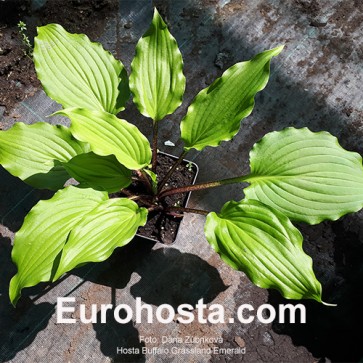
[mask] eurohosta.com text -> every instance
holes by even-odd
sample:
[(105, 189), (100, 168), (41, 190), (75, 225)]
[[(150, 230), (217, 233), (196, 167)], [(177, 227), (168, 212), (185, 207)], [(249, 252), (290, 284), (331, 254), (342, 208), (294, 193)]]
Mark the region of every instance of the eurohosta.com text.
[[(256, 319), (261, 323), (268, 324), (276, 320), (280, 323), (306, 323), (306, 310), (304, 304), (279, 304), (277, 308), (270, 304), (263, 304), (256, 308), (249, 304), (243, 304), (237, 307), (235, 317), (227, 316), (224, 306), (220, 304), (216, 304), (206, 305), (201, 298), (195, 306), (188, 304), (181, 304), (175, 310), (173, 306), (167, 304), (163, 304), (156, 307), (142, 302), (140, 297), (136, 298), (135, 303), (133, 307), (127, 304), (111, 305), (113, 304), (92, 304), (88, 307), (84, 304), (75, 305), (76, 299), (73, 297), (58, 297), (57, 302), (57, 323), (68, 324), (82, 323), (86, 324), (91, 323), (107, 323), (107, 319), (111, 317), (120, 324), (126, 324), (132, 321), (139, 323), (152, 323), (156, 321), (163, 324), (167, 324), (176, 321), (183, 324), (189, 324), (195, 321), (201, 324), (214, 324), (239, 322), (245, 324), (251, 323)], [(79, 308), (79, 319), (71, 317), (75, 312)]]

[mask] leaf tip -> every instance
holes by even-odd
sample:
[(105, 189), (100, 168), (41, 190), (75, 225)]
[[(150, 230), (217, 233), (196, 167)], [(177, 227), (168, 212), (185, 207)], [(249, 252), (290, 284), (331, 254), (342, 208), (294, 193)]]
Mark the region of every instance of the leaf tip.
[(321, 300), (318, 302), (321, 302), (323, 305), (331, 307), (337, 307), (338, 305), (339, 304), (327, 303)]
[(153, 17), (160, 16), (160, 14), (157, 9), (157, 7), (154, 7)]
[(161, 16), (159, 11), (158, 11), (157, 7), (154, 7), (153, 18), (153, 22), (158, 20), (161, 21), (161, 25), (164, 26), (166, 25), (164, 21), (162, 16)]
[(9, 289), (9, 296), (11, 304), (15, 307), (21, 295), (21, 288), (20, 288), (17, 276), (16, 274), (11, 280), (10, 282)]
[(148, 210), (146, 208), (142, 207), (138, 209), (137, 213), (139, 214), (140, 218), (140, 222), (139, 226), (144, 226), (146, 224), (148, 215)]
[(286, 45), (283, 44), (279, 45), (271, 49), (266, 51), (269, 54), (270, 58), (277, 56), (281, 53), (285, 46)]
[(286, 44), (282, 44), (276, 47), (275, 48), (277, 54), (275, 55), (277, 55), (284, 49), (285, 45)]

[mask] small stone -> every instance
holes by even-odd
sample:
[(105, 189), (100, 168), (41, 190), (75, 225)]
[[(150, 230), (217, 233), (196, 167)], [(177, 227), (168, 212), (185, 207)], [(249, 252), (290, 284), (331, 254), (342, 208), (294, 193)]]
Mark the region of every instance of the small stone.
[(219, 52), (216, 56), (214, 63), (218, 68), (223, 69), (226, 62), (227, 62), (228, 58), (228, 54), (224, 52)]
[(11, 50), (12, 49), (6, 48), (0, 48), (0, 56), (4, 56), (8, 54)]
[(327, 21), (312, 20), (310, 23), (310, 26), (317, 27), (325, 27), (327, 25)]
[(272, 335), (268, 332), (264, 332), (263, 335), (262, 339), (264, 344), (264, 345), (268, 346), (272, 346), (275, 345), (274, 339), (273, 339)]
[(349, 107), (345, 108), (343, 111), (346, 115), (348, 117), (350, 116), (353, 111), (353, 108)]
[(169, 146), (174, 147), (175, 145), (172, 141), (168, 140), (164, 142), (165, 147), (166, 146)]
[(237, 336), (233, 338), (235, 339), (234, 340), (237, 345), (242, 348), (246, 347), (245, 346), (245, 342), (241, 337)]

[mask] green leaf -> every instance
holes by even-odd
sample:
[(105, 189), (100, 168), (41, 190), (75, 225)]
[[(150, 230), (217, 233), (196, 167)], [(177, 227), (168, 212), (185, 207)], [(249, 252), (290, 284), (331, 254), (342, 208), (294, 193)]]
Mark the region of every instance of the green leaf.
[(95, 208), (102, 202), (108, 199), (107, 193), (103, 192), (95, 191), (91, 189), (81, 189), (71, 186), (59, 191), (49, 200), (41, 201), (37, 203), (27, 215), (21, 228), (16, 234), (12, 254), (12, 260), (17, 265), (18, 271), (16, 275), (12, 278), (10, 285), (10, 296), (11, 302), (15, 305), (20, 296), (21, 290), (25, 287), (33, 286), (42, 281), (50, 281), (54, 275), (57, 257), (61, 251), (72, 228), (76, 226), (84, 216)]
[(149, 142), (143, 134), (139, 131), (137, 127), (109, 113), (84, 109), (73, 108), (58, 111), (56, 114), (62, 114), (71, 118), (71, 125), (70, 130), (74, 137), (81, 141), (88, 142), (92, 151), (98, 155), (105, 156), (113, 154), (121, 164), (132, 170), (140, 169), (150, 164), (151, 158), (151, 151)]
[(131, 171), (126, 168), (118, 162), (114, 155), (104, 156), (100, 156), (91, 152), (89, 153), (81, 154), (73, 158), (67, 163), (63, 164), (64, 167), (70, 175), (84, 186), (92, 187), (93, 189), (110, 192), (116, 192), (123, 188), (128, 187), (131, 183)]
[(91, 42), (85, 34), (70, 34), (61, 26), (57, 24), (49, 24), (38, 28), (38, 35), (35, 40), (33, 57), (38, 78), (41, 82), (47, 95), (60, 104), (65, 108), (72, 107), (82, 107), (90, 109), (101, 110), (116, 114), (123, 109), (125, 104), (129, 97), (127, 74), (121, 62), (115, 59), (111, 53), (104, 50), (101, 44)]
[(79, 142), (73, 138), (68, 128), (59, 125), (55, 126), (43, 122), (39, 122), (31, 125), (27, 125), (22, 123), (17, 123), (10, 129), (6, 131), (0, 131), (0, 164), (13, 175), (20, 178), (27, 183), (36, 188), (45, 188), (56, 190), (63, 187), (64, 183), (70, 178), (67, 172), (60, 163), (68, 161), (77, 155), (89, 151), (89, 146)]
[(245, 180), (252, 184), (244, 190), (246, 197), (250, 199), (256, 199), (282, 212), (292, 220), (305, 222), (311, 224), (316, 224), (324, 220), (335, 220), (348, 213), (360, 210), (363, 206), (363, 176), (362, 159), (359, 154), (344, 150), (339, 144), (336, 138), (326, 132), (319, 132), (315, 133), (306, 128), (300, 129), (288, 128), (281, 131), (269, 133), (260, 140), (252, 149), (250, 155), (251, 175)]
[(285, 298), (296, 299), (309, 298), (321, 302), (321, 286), (314, 275), (311, 258), (305, 254), (302, 248), (302, 237), (299, 231), (295, 228), (287, 217), (281, 213), (254, 200), (238, 202), (231, 201), (225, 204), (220, 214), (212, 213), (208, 214), (205, 226), (205, 233), (208, 241), (225, 262), (235, 269), (245, 272), (252, 282), (260, 287), (277, 289)]
[(255, 56), (252, 60), (235, 64), (224, 72), (222, 76), (216, 80), (207, 88), (201, 91), (195, 98), (189, 107), (186, 115), (181, 122), (181, 137), (185, 144), (185, 150), (195, 149), (201, 150), (208, 146), (217, 146), (223, 141), (231, 140), (237, 133), (240, 127), (240, 121), (252, 112), (254, 105), (254, 98), (257, 92), (261, 91), (266, 86), (269, 77), (270, 63), (271, 58), (278, 55), (284, 47), (282, 46), (263, 52)]
[(139, 226), (143, 226), (146, 222), (147, 212), (146, 208), (139, 208), (136, 203), (125, 198), (106, 200), (83, 218), (71, 232), (62, 253), (55, 279), (59, 278), (62, 274), (78, 266), (87, 262), (100, 262), (106, 260), (111, 254), (116, 247), (120, 247), (126, 245), (135, 235)]
[(181, 105), (186, 81), (183, 72), (183, 60), (176, 41), (169, 31), (165, 23), (155, 8), (153, 19), (149, 29), (138, 42), (136, 48), (136, 53), (131, 65), (130, 88), (134, 96), (133, 100), (141, 113), (145, 116), (150, 117), (157, 122), (162, 119), (167, 115), (173, 113), (177, 107)]

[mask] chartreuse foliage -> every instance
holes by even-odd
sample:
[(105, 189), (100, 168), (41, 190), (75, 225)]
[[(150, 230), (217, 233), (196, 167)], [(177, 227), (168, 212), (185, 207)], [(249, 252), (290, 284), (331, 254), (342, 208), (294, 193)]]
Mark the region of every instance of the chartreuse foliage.
[(149, 29), (142, 37), (139, 41), (136, 47), (136, 53), (131, 65), (130, 88), (134, 97), (133, 99), (139, 110), (143, 115), (151, 118), (155, 121), (159, 121), (169, 114), (173, 113), (177, 107), (181, 105), (185, 87), (186, 80), (183, 74), (183, 60), (176, 41), (170, 33), (165, 23), (155, 8), (153, 18)]
[(315, 133), (306, 128), (300, 129), (288, 128), (279, 132), (272, 132), (263, 137), (253, 148), (250, 154), (251, 174), (246, 180), (252, 184), (244, 191), (247, 198), (258, 200), (282, 212), (292, 220), (315, 224), (325, 220), (335, 220), (350, 212), (355, 212), (361, 209), (363, 205), (363, 176), (362, 159), (359, 154), (344, 150), (339, 144), (336, 138), (326, 132)]
[(21, 289), (28, 286), (33, 286), (42, 281), (51, 281), (53, 276), (57, 257), (61, 252), (67, 240), (67, 237), (70, 231), (82, 218), (86, 214), (96, 208), (99, 204), (108, 199), (107, 193), (96, 191), (92, 189), (79, 189), (72, 186), (60, 190), (49, 200), (38, 202), (27, 215), (21, 228), (16, 234), (12, 254), (12, 259), (18, 268), (18, 272), (12, 279), (10, 285), (10, 295), (11, 301), (15, 304), (19, 297)]
[(257, 55), (249, 61), (238, 63), (226, 70), (221, 77), (216, 80), (208, 87), (200, 92), (195, 98), (189, 107), (186, 115), (181, 122), (181, 137), (185, 144), (186, 151), (192, 148), (198, 150), (202, 150), (207, 146), (217, 146), (223, 141), (231, 140), (237, 133), (240, 127), (240, 121), (252, 112), (254, 105), (254, 96), (265, 87), (268, 81), (271, 58), (278, 55), (284, 47), (280, 46), (279, 47), (263, 52)]
[(74, 139), (68, 128), (60, 125), (54, 126), (43, 122), (39, 122), (32, 125), (28, 125), (21, 123), (16, 123), (9, 131), (0, 131), (0, 161), (3, 167), (7, 169), (11, 174), (22, 179), (27, 183), (36, 188), (47, 188), (53, 190), (58, 190), (70, 178), (62, 164), (68, 162), (74, 157), (89, 151), (89, 146)]
[(102, 156), (115, 155), (118, 161), (126, 167), (133, 170), (140, 169), (148, 165), (151, 159), (151, 152), (149, 143), (145, 136), (133, 125), (109, 113), (102, 111), (95, 111), (82, 108), (73, 108), (59, 111), (56, 113), (61, 114), (69, 117), (71, 121), (70, 131), (76, 139), (89, 143), (91, 150), (95, 153)]
[(106, 111), (115, 114), (124, 109), (125, 104), (129, 97), (127, 74), (122, 63), (114, 58), (112, 54), (104, 50), (101, 44), (91, 42), (85, 34), (70, 34), (61, 26), (57, 24), (49, 24), (38, 28), (38, 35), (35, 39), (33, 57), (37, 75), (47, 95), (59, 103), (65, 108), (72, 107), (80, 107), (95, 110)]
[(108, 258), (116, 247), (124, 246), (134, 237), (138, 227), (146, 224), (147, 212), (146, 208), (139, 208), (136, 203), (125, 198), (118, 198), (116, 199), (106, 200), (83, 217), (71, 232), (63, 249), (58, 268), (54, 279), (56, 279), (66, 272), (77, 266), (86, 262), (99, 262)]
[[(64, 107), (58, 112), (71, 120), (70, 128), (40, 123), (29, 125), (18, 123), (6, 131), (0, 131), (0, 163), (11, 173), (34, 187), (58, 190), (51, 199), (37, 203), (26, 217), (15, 238), (12, 258), (18, 269), (10, 284), (10, 300), (15, 305), (24, 287), (32, 286), (42, 281), (54, 281), (70, 270), (85, 263), (102, 261), (109, 257), (115, 248), (126, 245), (135, 235), (139, 226), (145, 225), (149, 212), (175, 213), (192, 212), (207, 215), (205, 234), (208, 241), (225, 262), (234, 268), (245, 272), (257, 286), (278, 289), (285, 298), (299, 299), (307, 298), (322, 302), (321, 286), (314, 275), (311, 258), (302, 250), (302, 236), (290, 220), (315, 224), (325, 220), (334, 220), (347, 213), (357, 211), (363, 207), (363, 176), (362, 159), (358, 154), (344, 150), (329, 133), (290, 128), (268, 134), (253, 147), (250, 156), (251, 173), (233, 178), (177, 188), (166, 187), (168, 178), (190, 149), (202, 150), (207, 146), (215, 147), (235, 136), (240, 127), (240, 122), (252, 112), (255, 94), (265, 87), (268, 81), (271, 60), (282, 51), (282, 46), (261, 52), (250, 60), (236, 64), (225, 71), (223, 75), (196, 96), (181, 123), (181, 138), (184, 142), (184, 152), (165, 178), (160, 181), (156, 172), (157, 124), (167, 115), (174, 112), (181, 103), (185, 87), (182, 57), (176, 42), (156, 9), (150, 27), (137, 44), (135, 57), (131, 65), (130, 86), (134, 102), (141, 113), (153, 120), (153, 154), (147, 139), (136, 127), (116, 115), (124, 108), (129, 96), (128, 78), (124, 66), (99, 44), (91, 42), (85, 35), (68, 33), (60, 25), (52, 24), (38, 28), (38, 35), (35, 39), (34, 60), (38, 76), (47, 94)], [(246, 198), (240, 202), (228, 201), (219, 213), (167, 205), (168, 195), (242, 182), (251, 184), (245, 189)], [(127, 188), (133, 182), (144, 187), (145, 192), (137, 193)], [(74, 178), (80, 185), (63, 187), (68, 178)], [(109, 199), (109, 193), (118, 192), (125, 197)]]
[[(97, 190), (112, 192), (116, 192), (131, 185), (131, 171), (118, 162), (118, 161), (114, 155), (104, 156), (100, 156), (91, 152), (78, 155), (70, 160), (69, 162), (63, 164), (63, 166), (70, 176), (77, 180), (83, 187), (90, 187)], [(92, 164), (92, 168), (88, 167)]]
[(219, 214), (212, 212), (208, 215), (205, 227), (205, 234), (210, 244), (226, 263), (238, 270), (244, 271), (254, 284), (263, 288), (274, 288), (280, 291), (285, 297), (294, 299), (311, 298), (321, 301), (321, 286), (314, 276), (311, 258), (305, 254), (302, 248), (302, 236), (285, 215), (255, 200), (247, 200), (239, 202), (230, 201), (226, 203)]

